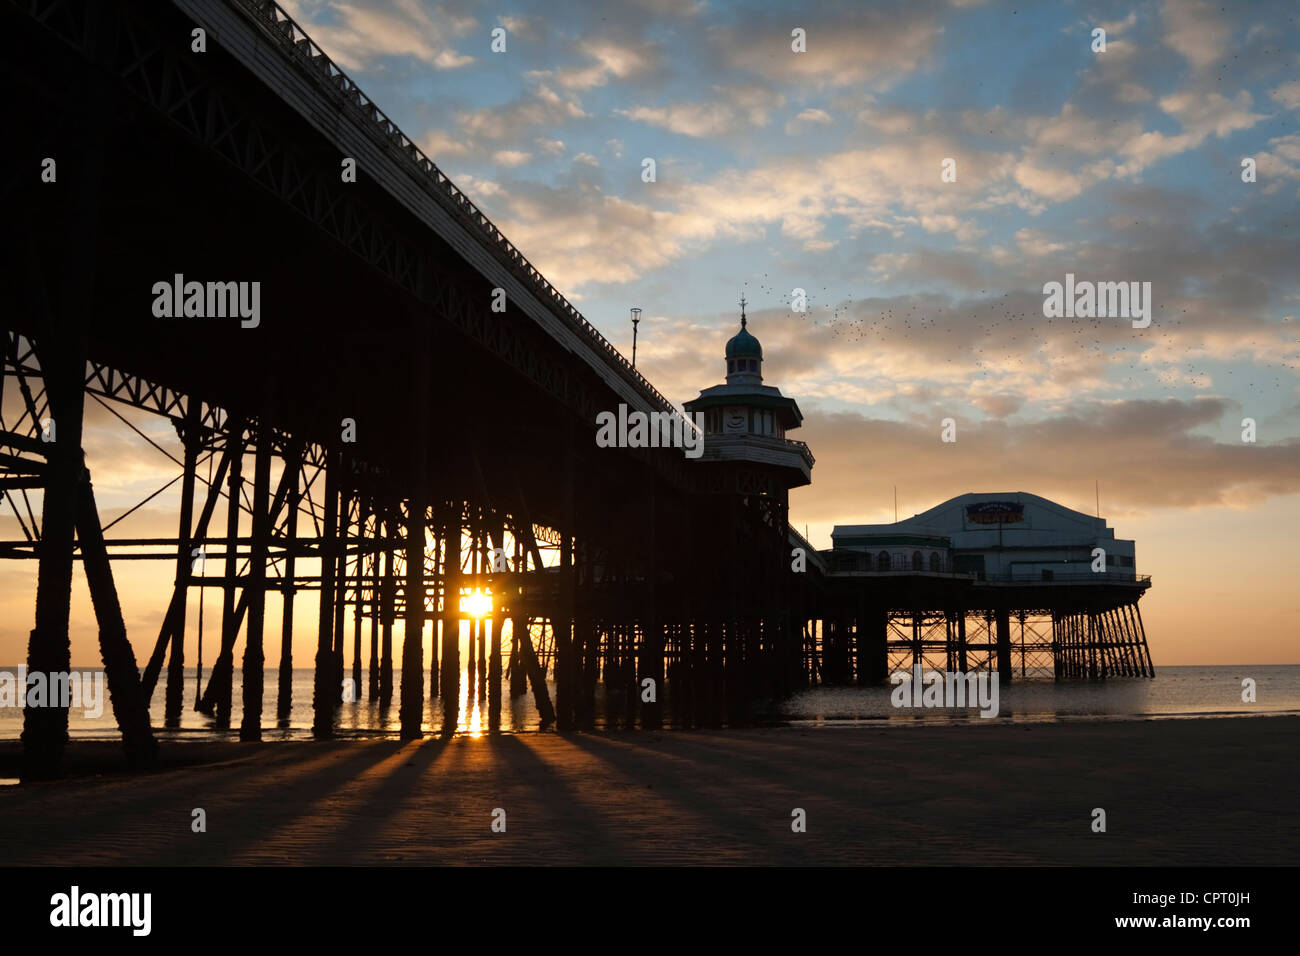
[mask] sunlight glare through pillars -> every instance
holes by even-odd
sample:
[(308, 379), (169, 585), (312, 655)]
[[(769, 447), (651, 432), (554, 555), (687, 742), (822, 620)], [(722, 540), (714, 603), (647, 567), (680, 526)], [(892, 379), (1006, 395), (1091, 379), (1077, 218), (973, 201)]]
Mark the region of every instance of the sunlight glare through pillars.
[(476, 619), (480, 619), (491, 614), (493, 605), (492, 596), (483, 593), (481, 589), (477, 589), (472, 593), (461, 597), (461, 611)]

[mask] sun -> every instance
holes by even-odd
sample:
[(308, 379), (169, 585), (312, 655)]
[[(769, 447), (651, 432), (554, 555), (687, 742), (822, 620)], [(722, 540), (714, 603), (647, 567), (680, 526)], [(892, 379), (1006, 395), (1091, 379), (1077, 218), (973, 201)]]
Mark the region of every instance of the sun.
[(491, 614), (493, 606), (492, 596), (483, 593), (481, 589), (476, 589), (475, 591), (462, 597), (462, 610), (474, 618), (482, 618)]

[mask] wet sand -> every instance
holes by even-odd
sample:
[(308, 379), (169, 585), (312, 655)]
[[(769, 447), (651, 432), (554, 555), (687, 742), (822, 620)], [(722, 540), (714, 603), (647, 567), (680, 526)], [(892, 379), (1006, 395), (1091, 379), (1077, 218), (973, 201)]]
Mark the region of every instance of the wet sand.
[[(389, 740), (245, 744), (218, 742), (171, 744), (166, 769), (145, 775), (91, 771), (116, 759), (117, 744), (72, 743), (68, 779), (0, 789), (0, 865), (596, 864), (940, 864), (1295, 865), (1300, 862), (1300, 780), (1295, 759), (1300, 717), (1250, 718), (992, 726), (772, 729), (651, 733), (537, 734), (400, 743)], [(17, 754), (17, 742), (0, 742), (0, 777)], [(1107, 811), (1107, 833), (1091, 832), (1094, 807)], [(792, 809), (806, 810), (807, 832), (791, 832)], [(193, 808), (206, 810), (207, 833), (191, 830)], [(493, 810), (505, 810), (506, 833), (492, 832)]]

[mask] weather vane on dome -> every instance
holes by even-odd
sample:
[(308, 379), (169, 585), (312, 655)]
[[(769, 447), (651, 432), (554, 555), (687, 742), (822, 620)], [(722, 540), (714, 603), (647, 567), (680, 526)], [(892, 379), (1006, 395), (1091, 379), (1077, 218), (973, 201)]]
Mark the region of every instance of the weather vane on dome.
[(742, 294), (740, 300), (742, 330), (746, 327), (747, 322), (745, 312), (746, 300), (742, 291)]

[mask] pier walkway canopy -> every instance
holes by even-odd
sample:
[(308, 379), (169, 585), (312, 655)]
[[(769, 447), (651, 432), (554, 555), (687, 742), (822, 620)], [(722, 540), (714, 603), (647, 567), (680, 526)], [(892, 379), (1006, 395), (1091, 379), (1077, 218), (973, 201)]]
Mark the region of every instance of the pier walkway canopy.
[(995, 669), (1001, 682), (1038, 676), (1057, 680), (1155, 676), (1138, 604), (1152, 581), (1135, 573), (1135, 541), (1117, 538), (1105, 521), (1027, 492), (964, 493), (912, 517), (890, 524), (835, 526), (830, 550), (822, 552), (826, 586), (813, 643), (820, 649), (814, 663), (822, 683), (878, 683), (894, 672), (919, 667), (947, 671)]
[(910, 518), (890, 524), (837, 525), (832, 532), (833, 549), (832, 562), (836, 569), (881, 572), (934, 572), (971, 574), (979, 580), (1038, 581), (1078, 578), (1136, 581), (1134, 540), (1118, 539), (1104, 518), (1079, 512), (1027, 491), (961, 494)]

